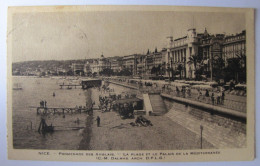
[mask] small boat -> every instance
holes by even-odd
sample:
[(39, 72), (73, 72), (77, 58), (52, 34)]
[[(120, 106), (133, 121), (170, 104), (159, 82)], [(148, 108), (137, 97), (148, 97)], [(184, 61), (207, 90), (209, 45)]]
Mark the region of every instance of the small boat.
[(42, 127), (42, 132), (53, 132), (54, 130), (54, 126), (50, 125), (51, 126), (45, 126), (43, 129)]
[(20, 84), (16, 83), (15, 85), (14, 83), (13, 90), (22, 90), (23, 89)]
[(46, 120), (42, 118), (40, 124), (39, 125), (38, 132), (46, 133), (47, 132), (54, 132), (54, 125), (53, 127), (51, 123), (51, 125), (46, 125), (48, 124), (44, 121)]

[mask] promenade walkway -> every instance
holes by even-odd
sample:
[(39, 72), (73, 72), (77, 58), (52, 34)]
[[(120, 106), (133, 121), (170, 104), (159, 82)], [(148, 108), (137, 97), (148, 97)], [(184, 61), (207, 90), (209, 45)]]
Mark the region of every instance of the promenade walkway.
[[(220, 104), (217, 104), (216, 94), (215, 93), (214, 104), (213, 104), (211, 97), (206, 97), (202, 94), (198, 99), (198, 93), (195, 93), (194, 91), (189, 94), (180, 92), (175, 91), (177, 90), (164, 89), (164, 90), (158, 87), (153, 87), (149, 86), (145, 87), (146, 86), (140, 86), (136, 84), (124, 82), (123, 81), (119, 82), (113, 81), (109, 81), (112, 83), (126, 87), (134, 89), (137, 89), (144, 92), (155, 93), (161, 93), (173, 96), (175, 96), (188, 99), (191, 100), (200, 102), (225, 108), (230, 109), (237, 111), (246, 113), (246, 100), (247, 98), (243, 96), (230, 95), (230, 94), (225, 93), (225, 97), (224, 101)], [(211, 95), (212, 92), (208, 93)]]

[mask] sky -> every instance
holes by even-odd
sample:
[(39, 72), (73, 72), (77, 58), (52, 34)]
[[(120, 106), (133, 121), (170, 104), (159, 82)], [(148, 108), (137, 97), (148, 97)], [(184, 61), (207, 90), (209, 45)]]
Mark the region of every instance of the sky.
[(232, 34), (239, 33), (245, 29), (245, 15), (241, 13), (186, 12), (156, 11), (157, 12), (141, 11), (102, 11), (98, 12), (91, 11), (87, 12), (63, 12), (57, 13), (52, 12), (46, 13), (22, 13), (13, 15), (12, 44), (12, 62), (39, 60), (66, 60), (79, 59), (98, 58), (103, 53), (105, 57), (118, 56), (123, 56), (138, 53), (146, 53), (149, 48), (152, 52), (156, 47), (159, 50), (167, 46), (166, 36), (172, 36), (176, 38), (185, 36), (189, 28), (196, 28), (197, 33), (203, 33), (205, 28), (211, 34), (221, 33)]

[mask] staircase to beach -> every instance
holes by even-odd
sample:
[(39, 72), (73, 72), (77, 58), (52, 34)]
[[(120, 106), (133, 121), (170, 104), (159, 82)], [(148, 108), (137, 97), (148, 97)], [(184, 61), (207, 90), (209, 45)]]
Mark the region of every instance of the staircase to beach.
[(150, 115), (148, 114), (151, 113), (153, 111), (149, 96), (147, 93), (144, 93), (143, 96), (144, 108), (146, 112), (146, 115)]
[(152, 108), (152, 112), (151, 115), (155, 115), (157, 116), (165, 114), (167, 111), (165, 104), (160, 94), (149, 94), (149, 97)]

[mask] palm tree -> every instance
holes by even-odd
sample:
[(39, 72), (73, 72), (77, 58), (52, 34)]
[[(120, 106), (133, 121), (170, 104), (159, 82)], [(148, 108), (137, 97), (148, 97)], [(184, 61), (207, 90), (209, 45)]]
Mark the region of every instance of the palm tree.
[(180, 79), (182, 79), (182, 73), (183, 67), (180, 63), (177, 68), (177, 70), (178, 70), (180, 75)]
[(245, 71), (246, 69), (246, 55), (241, 52), (239, 52), (235, 54), (238, 59), (239, 59), (240, 63), (239, 63), (241, 66), (242, 69), (243, 67)]
[(194, 66), (195, 74), (197, 70), (197, 66), (199, 59), (197, 54), (193, 54), (195, 55), (191, 55), (189, 58), (189, 59), (187, 63), (189, 64), (193, 64)]
[(199, 58), (197, 54), (193, 54), (195, 55), (191, 55), (189, 58), (188, 64), (189, 63), (193, 63), (194, 65), (195, 71), (197, 69), (197, 65), (199, 62)]

